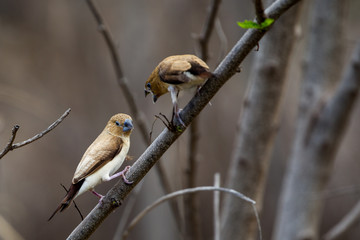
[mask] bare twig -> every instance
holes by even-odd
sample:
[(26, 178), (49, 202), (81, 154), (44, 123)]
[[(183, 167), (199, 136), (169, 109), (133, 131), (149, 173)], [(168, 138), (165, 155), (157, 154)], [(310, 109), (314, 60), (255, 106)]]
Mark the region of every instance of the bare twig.
[[(128, 82), (123, 73), (120, 62), (120, 57), (117, 51), (116, 45), (113, 37), (111, 32), (98, 8), (92, 0), (86, 0), (87, 3), (98, 24), (99, 30), (103, 36), (110, 52), (113, 63), (115, 70), (117, 81), (122, 91), (130, 109), (131, 114), (134, 120), (139, 127), (143, 139), (146, 144), (150, 143), (148, 135), (147, 124), (144, 115), (137, 106), (133, 95), (128, 84)], [(171, 192), (170, 182), (166, 176), (164, 168), (160, 161), (156, 166), (156, 168), (160, 181), (162, 187), (165, 193)], [(180, 229), (180, 214), (177, 206), (172, 203), (171, 208), (178, 226)]]
[[(172, 132), (165, 128), (138, 159), (132, 166), (128, 173), (126, 174), (126, 178), (135, 182), (130, 185), (126, 184), (122, 181), (119, 181), (106, 195), (103, 199), (101, 206), (97, 205), (73, 231), (66, 239), (86, 239), (90, 237), (93, 232), (97, 229), (106, 217), (118, 207), (120, 202), (125, 198), (136, 185), (150, 170), (160, 158), (184, 131)], [(213, 75), (198, 92), (190, 101), (181, 112), (180, 116), (185, 125), (189, 125), (191, 122), (208, 104), (211, 99), (219, 90), (236, 72), (238, 67), (255, 46), (258, 41), (263, 37), (267, 30), (259, 31), (250, 28), (235, 45), (229, 53), (213, 73)], [(286, 11), (301, 0), (278, 0), (271, 5), (266, 11), (268, 16), (276, 20)]]
[(264, 12), (264, 8), (263, 5), (262, 0), (253, 0), (254, 2), (256, 15), (256, 19), (259, 24), (263, 22), (266, 18), (266, 16)]
[(142, 188), (142, 186), (144, 183), (144, 181), (141, 181), (134, 190), (130, 196), (129, 199), (127, 199), (126, 207), (122, 213), (121, 216), (121, 220), (120, 220), (117, 228), (114, 235), (113, 240), (116, 240), (121, 239), (122, 234), (124, 230), (132, 212), (132, 210), (135, 205), (137, 199), (136, 197)]
[(360, 201), (358, 201), (354, 207), (349, 211), (349, 213), (344, 216), (339, 223), (338, 223), (324, 235), (323, 239), (326, 240), (337, 240), (342, 239), (343, 235), (353, 227), (360, 222)]
[[(209, 186), (204, 186), (200, 187), (190, 188), (186, 189), (177, 191), (166, 195), (160, 198), (152, 204), (147, 207), (134, 218), (129, 225), (127, 229), (124, 233), (123, 235), (123, 239), (126, 239), (130, 232), (141, 219), (148, 213), (152, 210), (159, 205), (164, 202), (185, 194), (200, 192), (207, 191), (218, 191), (222, 192), (229, 193), (253, 205), (257, 204), (256, 203), (255, 201), (249, 198), (241, 193), (234, 190), (225, 188)], [(255, 207), (254, 209), (255, 213), (257, 211)]]
[[(76, 200), (73, 200), (74, 206), (78, 212), (81, 218), (82, 221), (84, 218), (82, 214), (75, 201)], [(67, 193), (68, 193), (68, 189), (62, 184), (60, 182), (60, 184)]]
[(69, 108), (70, 109), (66, 110), (64, 114), (53, 123), (46, 129), (32, 137), (22, 142), (21, 142), (14, 144), (13, 143), (15, 139), (17, 131), (18, 131), (20, 127), (17, 125), (14, 126), (12, 130), (12, 135), (9, 142), (5, 148), (4, 148), (0, 154), (0, 159), (10, 151), (22, 147), (35, 141), (39, 139), (49, 132), (51, 131), (63, 121), (67, 116), (70, 113), (71, 109)]
[(226, 36), (223, 30), (221, 22), (219, 19), (220, 18), (217, 18), (215, 24), (216, 31), (220, 41), (220, 45), (218, 57), (217, 63), (218, 63), (225, 57), (227, 49), (228, 49), (228, 41)]
[(205, 63), (208, 59), (208, 46), (211, 34), (214, 28), (214, 26), (217, 14), (221, 1), (222, 0), (211, 0), (211, 2), (209, 8), (209, 12), (201, 33), (199, 37), (198, 38), (200, 49), (200, 57)]
[(144, 140), (148, 145), (148, 136), (147, 138), (148, 133), (146, 121), (144, 119), (144, 115), (139, 109), (136, 104), (134, 97), (129, 87), (128, 82), (123, 73), (120, 62), (120, 57), (117, 51), (117, 48), (113, 38), (112, 34), (103, 17), (98, 8), (92, 0), (86, 0), (87, 3), (95, 19), (98, 24), (98, 28), (104, 38), (112, 58), (113, 63), (118, 83), (120, 87), (123, 92), (124, 96), (127, 101), (132, 116), (135, 120), (140, 129), (141, 134), (143, 135)]

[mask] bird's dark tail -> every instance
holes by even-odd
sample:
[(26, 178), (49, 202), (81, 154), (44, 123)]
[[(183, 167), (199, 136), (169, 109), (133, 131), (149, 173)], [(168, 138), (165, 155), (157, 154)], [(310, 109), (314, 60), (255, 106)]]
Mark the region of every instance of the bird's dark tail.
[(75, 184), (71, 184), (70, 188), (63, 200), (62, 200), (60, 204), (48, 220), (49, 221), (54, 217), (56, 213), (60, 211), (61, 212), (67, 208), (69, 206), (76, 195), (81, 187), (85, 179), (82, 180)]

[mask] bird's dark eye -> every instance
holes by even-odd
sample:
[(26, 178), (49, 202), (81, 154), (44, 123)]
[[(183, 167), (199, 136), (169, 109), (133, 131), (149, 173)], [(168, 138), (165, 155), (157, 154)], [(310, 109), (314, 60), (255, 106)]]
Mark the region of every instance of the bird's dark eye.
[(147, 87), (150, 88), (151, 88), (151, 84), (149, 83), (147, 83)]
[(117, 121), (114, 123), (118, 126), (120, 126), (120, 123)]

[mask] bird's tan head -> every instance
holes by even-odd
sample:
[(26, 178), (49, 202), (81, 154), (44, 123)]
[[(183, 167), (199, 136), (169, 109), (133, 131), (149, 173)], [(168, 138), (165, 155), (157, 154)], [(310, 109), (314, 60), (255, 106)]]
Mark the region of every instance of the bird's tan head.
[(111, 117), (107, 124), (106, 128), (109, 133), (120, 137), (125, 137), (130, 135), (133, 129), (133, 124), (132, 119), (129, 115), (121, 113), (120, 113)]
[(147, 81), (146, 81), (144, 90), (145, 92), (145, 97), (150, 93), (151, 93), (153, 98), (153, 102), (155, 103), (159, 97), (168, 92), (168, 84), (165, 83), (160, 80), (159, 72), (159, 68), (157, 66), (154, 71), (151, 74)]

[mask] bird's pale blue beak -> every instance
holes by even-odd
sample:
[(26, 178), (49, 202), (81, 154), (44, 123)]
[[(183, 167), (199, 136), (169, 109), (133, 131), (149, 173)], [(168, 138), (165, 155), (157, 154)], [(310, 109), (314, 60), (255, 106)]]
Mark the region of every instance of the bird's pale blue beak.
[(126, 119), (124, 122), (123, 131), (126, 132), (127, 132), (133, 129), (133, 124), (131, 119)]

